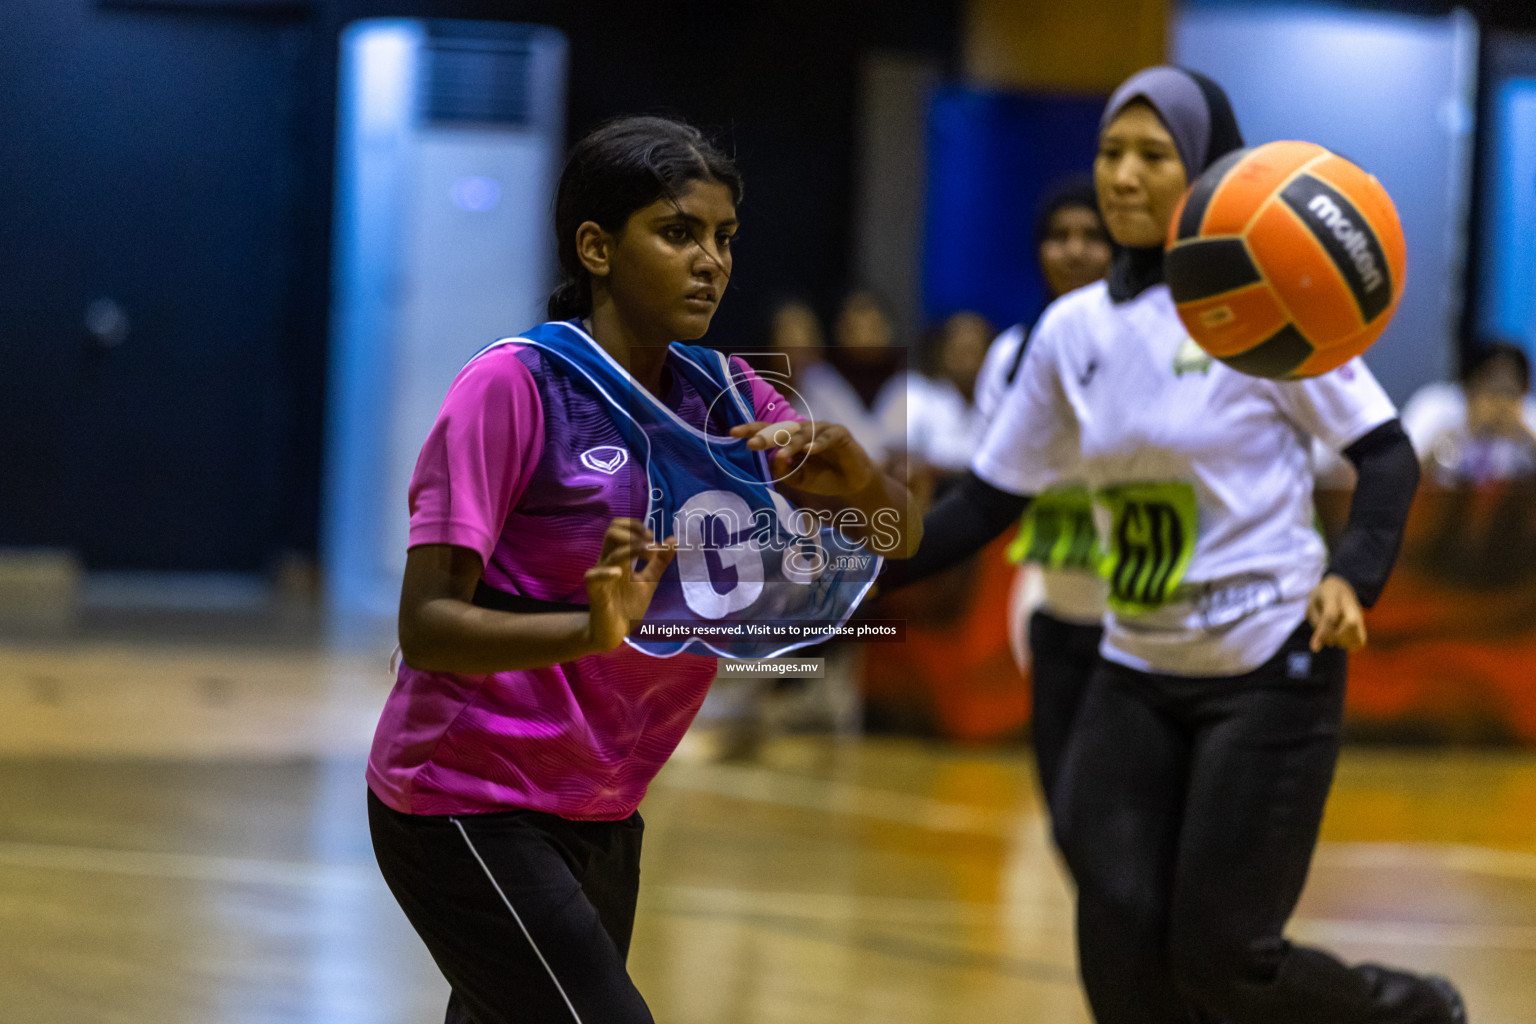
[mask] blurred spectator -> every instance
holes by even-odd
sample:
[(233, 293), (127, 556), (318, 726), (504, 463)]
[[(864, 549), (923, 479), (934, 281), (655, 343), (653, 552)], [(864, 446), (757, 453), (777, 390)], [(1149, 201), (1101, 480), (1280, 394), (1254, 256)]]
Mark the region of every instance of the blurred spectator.
[(801, 415), (819, 422), (837, 423), (846, 426), (857, 442), (875, 459), (883, 459), (888, 452), (885, 437), (865, 401), (836, 367), (828, 361), (824, 334), (820, 320), (808, 303), (798, 299), (788, 299), (778, 304), (770, 318), (769, 349), (787, 356), (790, 374), (789, 387), (780, 387)]
[(893, 330), (890, 316), (882, 299), (873, 291), (866, 289), (856, 289), (846, 296), (840, 309), (836, 327), (836, 341), (841, 349), (867, 351), (885, 349), (893, 343)]
[[(907, 367), (907, 348), (898, 343), (890, 310), (883, 298), (870, 289), (854, 289), (844, 298), (834, 325), (834, 343), (828, 358), (858, 396), (869, 422), (879, 429), (874, 411), (880, 391), (888, 381)], [(885, 436), (883, 440), (887, 453), (900, 450), (902, 438)], [(855, 439), (873, 453), (876, 449), (855, 432)]]
[(976, 382), (994, 333), (991, 324), (977, 312), (961, 311), (946, 319), (923, 354), (923, 373), (909, 372), (886, 383), (877, 404), (877, 414), (888, 438), (905, 438), (907, 456), (913, 468), (922, 467), (941, 477), (965, 472), (984, 431), (985, 421), (976, 406)]
[(1460, 382), (1428, 384), (1413, 395), (1400, 416), (1430, 479), (1444, 486), (1536, 477), (1536, 401), (1530, 396), (1530, 362), (1523, 349), (1500, 340), (1477, 344), (1468, 354)]

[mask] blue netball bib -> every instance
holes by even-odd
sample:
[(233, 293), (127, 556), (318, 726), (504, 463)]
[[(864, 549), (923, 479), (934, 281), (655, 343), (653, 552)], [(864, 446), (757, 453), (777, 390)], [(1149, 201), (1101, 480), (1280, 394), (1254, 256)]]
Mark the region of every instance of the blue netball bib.
[[(662, 578), (645, 618), (625, 641), (644, 653), (665, 658), (687, 650), (730, 658), (769, 657), (824, 640), (852, 614), (879, 573), (882, 559), (808, 510), (797, 509), (772, 487), (767, 453), (749, 450), (744, 439), (713, 435), (684, 421), (639, 384), (575, 323), (550, 322), (523, 334), (519, 340), (552, 357), (576, 378), (587, 381), (603, 399), (633, 459), (645, 467), (649, 488), (646, 522), (658, 539), (676, 535), (679, 553)], [(745, 376), (735, 373), (725, 355), (703, 347), (672, 344), (668, 364), (712, 407), (709, 418), (735, 426), (756, 420)]]

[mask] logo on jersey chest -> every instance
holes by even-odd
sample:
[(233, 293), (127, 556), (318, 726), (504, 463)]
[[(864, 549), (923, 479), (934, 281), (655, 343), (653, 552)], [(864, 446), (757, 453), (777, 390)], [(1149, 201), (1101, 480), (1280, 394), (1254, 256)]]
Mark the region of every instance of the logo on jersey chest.
[(580, 460), (587, 468), (612, 476), (628, 462), (629, 454), (626, 448), (610, 445), (601, 445), (589, 449), (581, 453)]
[(1213, 358), (1191, 338), (1186, 335), (1174, 355), (1172, 366), (1175, 377), (1181, 377), (1186, 373), (1197, 372), (1203, 374), (1208, 373), (1213, 363)]

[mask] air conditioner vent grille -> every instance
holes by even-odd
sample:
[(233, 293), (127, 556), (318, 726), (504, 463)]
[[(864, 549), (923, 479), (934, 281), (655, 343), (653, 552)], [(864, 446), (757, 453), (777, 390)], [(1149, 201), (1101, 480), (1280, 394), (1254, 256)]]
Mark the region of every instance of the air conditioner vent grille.
[(530, 117), (530, 67), (532, 56), (530, 49), (503, 41), (434, 39), (425, 50), (419, 107), (421, 120), (427, 124), (465, 124), (476, 123), (519, 126), (528, 124)]

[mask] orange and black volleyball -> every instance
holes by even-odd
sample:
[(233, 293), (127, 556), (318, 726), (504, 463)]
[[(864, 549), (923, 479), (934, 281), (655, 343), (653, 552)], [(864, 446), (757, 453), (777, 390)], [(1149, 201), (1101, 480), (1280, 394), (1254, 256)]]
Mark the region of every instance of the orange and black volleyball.
[(1389, 322), (1402, 295), (1406, 255), (1401, 225), (1390, 197), (1374, 177), (1323, 147), (1307, 142), (1281, 141), (1228, 153), (1204, 172), (1183, 197), (1170, 225), (1164, 272), (1180, 317), (1194, 340), (1210, 354), (1245, 374), (1280, 379), (1308, 377), (1328, 372), (1369, 348)]

